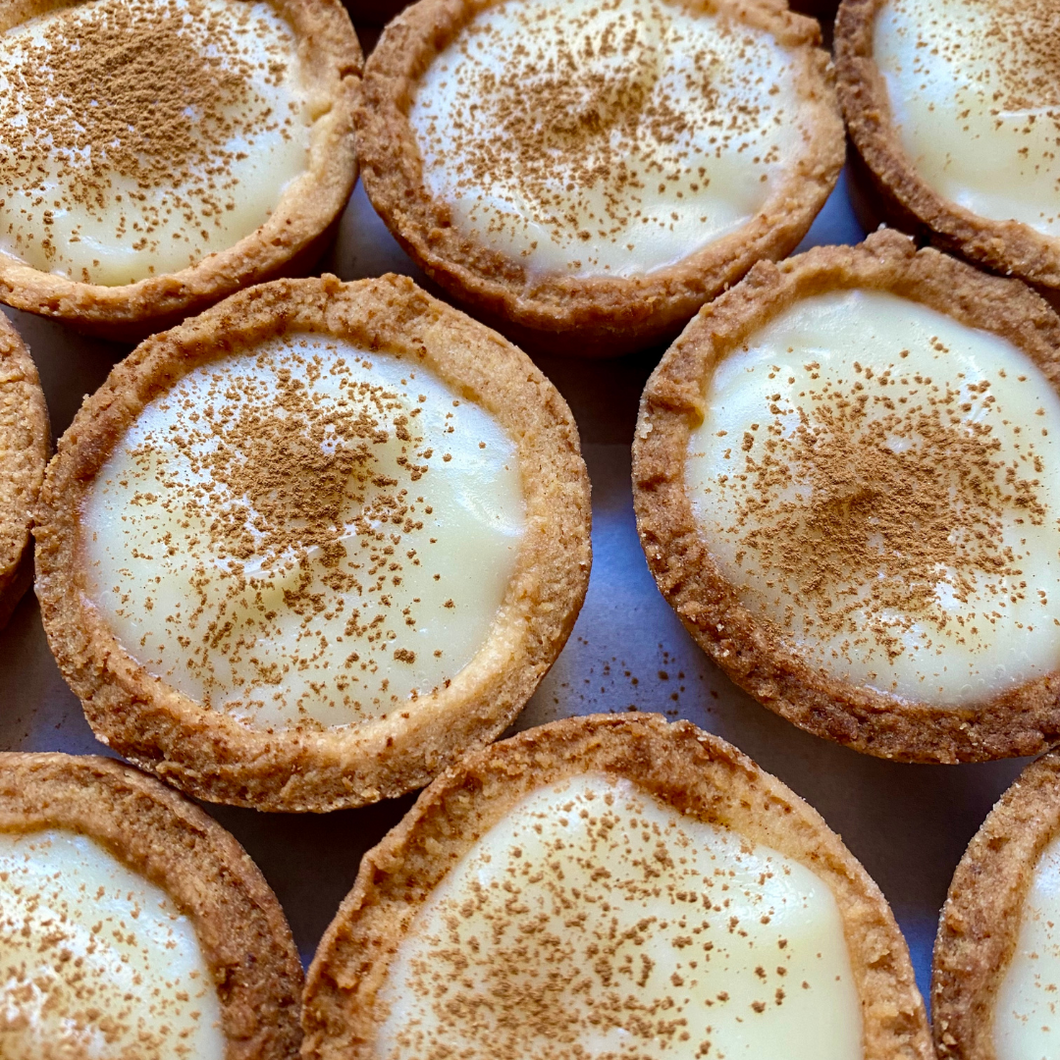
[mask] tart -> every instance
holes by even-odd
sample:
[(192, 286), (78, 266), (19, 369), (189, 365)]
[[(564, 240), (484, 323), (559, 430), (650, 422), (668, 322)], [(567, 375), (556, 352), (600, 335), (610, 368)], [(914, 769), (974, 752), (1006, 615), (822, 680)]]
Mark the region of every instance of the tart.
[(821, 1060), (931, 1057), (930, 1033), (904, 942), (882, 893), (813, 808), (731, 746), (684, 721), (668, 725), (658, 715), (569, 717), (474, 753), (439, 777), (382, 843), (365, 855), (356, 883), (327, 931), (310, 968), (303, 1005), (303, 1060), (515, 1056), (697, 1057), (740, 1054)]
[(4, 317), (0, 316), (0, 629), (4, 626), (32, 580), (32, 558), (30, 546), (30, 525), (44, 474), (50, 440), (48, 413), (36, 368), (20, 337)]
[(1060, 9), (1046, 0), (1002, 0), (990, 3), (955, 0), (843, 0), (834, 32), (839, 99), (871, 193), (891, 222), (993, 270), (1054, 288), (1060, 286), (1060, 158), (1055, 150), (1060, 124), (1056, 87), (1060, 69), (1055, 43), (1060, 27)]
[(561, 649), (581, 608), (590, 565), (588, 480), (572, 415), (556, 390), (526, 356), (495, 333), (423, 293), (407, 278), (391, 276), (344, 285), (333, 277), (276, 282), (251, 289), (137, 348), (79, 412), (48, 471), (37, 526), (38, 594), (51, 649), (98, 736), (128, 758), (198, 797), (273, 810), (324, 810), (367, 803), (421, 786), (465, 750), (495, 738), (518, 713)]
[(699, 306), (737, 279), (760, 257), (780, 258), (799, 242), (834, 185), (845, 155), (828, 56), (819, 47), (819, 26), (773, 2), (635, 0), (554, 2), (421, 0), (390, 23), (367, 64), (356, 121), (364, 184), (373, 205), (406, 251), (437, 282), (518, 340), (544, 349), (603, 356), (626, 352), (674, 334)]
[(1060, 318), (1021, 282), (992, 277), (885, 229), (857, 247), (819, 248), (776, 266), (762, 262), (745, 280), (700, 313), (664, 357), (643, 393), (634, 447), (633, 483), (640, 538), (657, 584), (695, 640), (734, 681), (765, 705), (805, 729), (865, 752), (909, 761), (951, 762), (1023, 755), (1044, 750), (1060, 734), (1060, 501), (1054, 485), (1060, 460)]
[(1, 753), (0, 758), (0, 982), (0, 1053), (8, 1060), (57, 1060), (68, 1057), (151, 1060), (280, 1060), (298, 1055), (298, 1016), (302, 971), (286, 919), (260, 872), (232, 836), (186, 799), (128, 766), (103, 758), (45, 754)]
[(11, 0), (0, 14), (0, 301), (112, 338), (132, 339), (173, 324), (245, 286), (312, 266), (327, 244), (357, 177), (352, 127), (353, 91), (362, 69), (362, 55), (348, 16), (338, 0), (81, 0)]
[(942, 913), (935, 948), (932, 990), (935, 1038), (939, 1056), (948, 1060), (1020, 1060), (1057, 1055), (1060, 1027), (1057, 1018), (1057, 992), (1060, 988), (1060, 817), (1060, 758), (1054, 751), (1030, 765), (1001, 798), (971, 842), (954, 875)]

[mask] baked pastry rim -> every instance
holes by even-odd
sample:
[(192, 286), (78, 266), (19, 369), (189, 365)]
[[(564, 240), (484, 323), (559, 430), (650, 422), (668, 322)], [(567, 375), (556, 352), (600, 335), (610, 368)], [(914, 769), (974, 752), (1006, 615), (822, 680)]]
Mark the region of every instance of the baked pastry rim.
[[(589, 485), (574, 419), (559, 393), (518, 349), (480, 324), (425, 294), (408, 278), (392, 276), (344, 284), (335, 278), (276, 281), (244, 291), (171, 331), (147, 340), (114, 369), (107, 382), (82, 407), (49, 466), (36, 525), (38, 594), (50, 647), (98, 737), (134, 762), (199, 798), (269, 810), (320, 811), (360, 805), (421, 787), (465, 749), (494, 739), (520, 711), (568, 638), (584, 598), (591, 559)], [(469, 399), (478, 401), (506, 430), (518, 448), (527, 524), (501, 614), (476, 655), (445, 689), (407, 701), (384, 717), (341, 729), (267, 734), (197, 703), (150, 675), (120, 646), (84, 593), (84, 568), (79, 563), (78, 510), (90, 480), (144, 404), (194, 364), (248, 343), (288, 331), (316, 331), (346, 336), (370, 349), (387, 347), (417, 358)]]
[(526, 794), (562, 779), (592, 771), (631, 779), (643, 791), (683, 813), (722, 825), (799, 861), (830, 885), (841, 913), (864, 1020), (865, 1060), (881, 1060), (899, 1055), (927, 1059), (932, 1055), (928, 1025), (904, 940), (878, 887), (813, 808), (731, 745), (683, 720), (669, 724), (658, 714), (575, 716), (529, 730), (470, 755), (438, 777), (395, 829), (363, 857), (357, 880), (324, 935), (309, 970), (303, 1005), (303, 1060), (370, 1060), (377, 1019), (372, 1010), (390, 961), (420, 904), (479, 836)]
[(992, 220), (974, 213), (935, 191), (919, 176), (905, 152), (891, 118), (890, 104), (886, 85), (873, 58), (874, 17), (887, 0), (842, 0), (837, 14), (834, 43), (837, 91), (847, 128), (875, 191), (893, 215), (892, 222), (904, 229), (927, 235), (937, 244), (1005, 275), (1016, 275), (1028, 281), (1052, 287), (1060, 286), (1060, 238), (1049, 236), (1018, 220)]
[(919, 762), (978, 761), (1040, 753), (1060, 734), (1060, 671), (1042, 675), (974, 707), (930, 707), (830, 677), (783, 646), (768, 620), (757, 620), (738, 601), (730, 584), (718, 571), (699, 532), (685, 491), (683, 470), (690, 426), (698, 415), (707, 371), (732, 345), (800, 297), (842, 288), (869, 287), (888, 290), (939, 310), (967, 325), (991, 330), (1014, 343), (1036, 363), (1056, 389), (1060, 389), (1060, 320), (1044, 301), (1019, 281), (990, 276), (930, 248), (916, 251), (911, 239), (885, 228), (855, 247), (820, 247), (776, 265), (762, 261), (742, 282), (699, 313), (666, 354), (644, 388), (633, 448), (633, 490), (639, 537), (655, 581), (693, 638), (732, 680), (771, 710), (809, 732), (876, 756)]
[(88, 835), (127, 867), (163, 889), (194, 925), (201, 951), (214, 976), (222, 1014), (227, 1060), (284, 1060), (296, 1054), (301, 1036), (298, 1017), (303, 973), (290, 928), (276, 898), (253, 861), (230, 834), (190, 801), (131, 767), (108, 758), (50, 753), (4, 752), (0, 754), (0, 831), (27, 833), (54, 828)]
[(4, 626), (32, 581), (31, 523), (44, 475), (50, 444), (50, 429), (48, 412), (38, 373), (28, 350), (13, 326), (0, 314), (0, 405), (15, 404), (16, 420), (10, 432), (0, 420), (0, 467), (5, 489), (12, 488), (11, 503), (0, 510), (0, 629)]
[(1054, 751), (1031, 763), (1003, 794), (969, 844), (954, 873), (940, 917), (933, 958), (932, 987), (934, 1034), (939, 1057), (966, 1060), (997, 1060), (993, 1036), (993, 1015), (998, 993), (1017, 945), (1023, 905), (1044, 848), (1060, 833), (1060, 801), (1056, 800), (1060, 777), (1060, 756)]
[[(832, 86), (831, 60), (821, 48), (819, 24), (776, 5), (754, 0), (720, 0), (721, 5), (773, 33), (782, 44), (798, 50), (804, 64), (797, 77), (802, 106), (815, 109), (811, 137), (789, 174), (750, 222), (673, 265), (629, 278), (544, 275), (532, 282), (527, 268), (459, 233), (448, 221), (448, 208), (428, 191), (422, 177), (422, 160), (407, 115), (418, 77), (459, 30), (486, 4), (478, 0), (421, 0), (392, 20), (370, 57), (358, 93), (355, 120), (364, 187), (374, 207), (402, 247), (427, 274), (482, 315), (522, 337), (548, 338), (548, 348), (586, 355), (615, 355), (673, 335), (706, 300), (738, 280), (760, 257), (779, 258), (790, 252), (805, 234), (835, 184), (845, 156), (844, 134)], [(691, 0), (693, 6), (708, 6), (704, 0)]]
[[(130, 342), (174, 324), (246, 286), (311, 267), (324, 249), (354, 186), (358, 171), (352, 121), (355, 88), (363, 69), (363, 56), (349, 17), (338, 0), (267, 0), (292, 28), (298, 40), (298, 55), (315, 115), (306, 170), (290, 185), (265, 223), (237, 243), (210, 254), (189, 268), (116, 286), (87, 283), (37, 269), (4, 252), (0, 252), (0, 300), (13, 307), (62, 320), (85, 331)], [(46, 10), (69, 6), (67, 0), (17, 0), (5, 7), (0, 32)]]

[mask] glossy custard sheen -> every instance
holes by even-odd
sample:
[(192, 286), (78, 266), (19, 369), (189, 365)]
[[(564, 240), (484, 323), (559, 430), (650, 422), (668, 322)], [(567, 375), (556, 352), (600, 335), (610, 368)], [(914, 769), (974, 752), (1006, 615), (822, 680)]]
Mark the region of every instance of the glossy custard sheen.
[(451, 205), (455, 227), (534, 272), (560, 272), (576, 276), (632, 276), (671, 265), (746, 222), (761, 208), (803, 143), (795, 84), (798, 62), (769, 35), (720, 12), (709, 14), (663, 0), (572, 0), (564, 3), (511, 1), (482, 10), (434, 60), (422, 77), (409, 114), (424, 160), (424, 180), (431, 194)]
[(1025, 898), (1016, 948), (998, 993), (994, 1016), (994, 1041), (998, 1060), (1051, 1060), (1060, 1053), (1060, 837), (1048, 844), (1034, 870), (1029, 891)]
[(942, 706), (978, 701), (1060, 667), (1060, 398), (1025, 354), (998, 336), (971, 328), (920, 304), (884, 292), (844, 291), (803, 299), (777, 316), (719, 364), (706, 386), (704, 420), (689, 439), (686, 481), (695, 518), (720, 569), (753, 614), (768, 619), (796, 651), (829, 674), (909, 699)]
[(503, 603), (515, 566), (525, 519), (516, 446), (485, 409), (458, 396), (426, 367), (383, 352), (365, 353), (348, 344), (317, 335), (294, 335), (196, 367), (145, 408), (97, 475), (83, 505), (80, 533), (92, 600), (127, 651), (149, 671), (192, 698), (259, 728), (341, 726), (380, 716), (413, 697), (446, 686), (482, 647)]
[(942, 196), (982, 217), (998, 220), (1016, 219), (1047, 235), (1060, 235), (1060, 6), (1052, 0), (886, 0), (876, 17), (873, 54), (886, 83), (892, 114), (906, 155), (924, 181)]
[(390, 965), (380, 997), (389, 1010), (376, 1043), (376, 1054), (387, 1060), (484, 1060), (495, 1057), (549, 1057), (558, 1060), (678, 1058), (862, 1060), (861, 1011), (836, 900), (827, 886), (805, 866), (723, 828), (696, 821), (659, 802), (628, 781), (591, 773), (531, 792), (481, 837), (440, 883), (417, 914)]
[(89, 837), (57, 829), (22, 834), (0, 833), (0, 1055), (6, 1060), (221, 1060), (227, 1053), (217, 992), (192, 924), (161, 889), (132, 871)]
[(268, 219), (289, 184), (307, 168), (310, 117), (296, 54), (295, 35), (269, 4), (227, 0), (93, 0), (57, 9), (0, 34), (0, 249), (41, 270), (100, 285), (119, 285), (184, 269), (248, 236)]

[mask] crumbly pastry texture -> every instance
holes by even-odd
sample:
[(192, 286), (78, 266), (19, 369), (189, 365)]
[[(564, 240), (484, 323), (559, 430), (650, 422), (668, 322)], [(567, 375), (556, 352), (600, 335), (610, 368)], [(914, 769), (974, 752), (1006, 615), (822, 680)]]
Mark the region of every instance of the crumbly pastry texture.
[(22, 341), (6, 319), (0, 317), (0, 628), (4, 625), (32, 580), (30, 545), (30, 524), (44, 475), (50, 441), (48, 413), (36, 368)]
[[(891, 224), (995, 271), (1049, 287), (1060, 287), (1060, 241), (1019, 221), (985, 219), (935, 191), (918, 174), (900, 142), (893, 120), (886, 84), (872, 55), (876, 16), (889, 0), (842, 0), (837, 15), (834, 44), (838, 96), (849, 134), (863, 164), (859, 168)], [(990, 35), (1012, 42), (1000, 55), (997, 73), (1000, 87), (993, 93), (998, 107), (1041, 108), (1032, 119), (1059, 125), (1055, 103), (1055, 82), (1060, 73), (1060, 56), (1055, 45), (1056, 9), (1048, 0), (1009, 0), (984, 5), (983, 18), (991, 20)], [(932, 48), (930, 26), (924, 29), (925, 47)], [(1022, 60), (1028, 53), (1033, 56), (1033, 66)]]
[[(668, 352), (645, 388), (634, 445), (633, 482), (638, 529), (653, 577), (689, 632), (732, 680), (773, 711), (809, 731), (870, 754), (910, 761), (935, 762), (975, 761), (1037, 753), (1047, 748), (1060, 734), (1060, 674), (1051, 672), (969, 706), (941, 709), (847, 682), (811, 665), (768, 619), (756, 618), (738, 600), (736, 589), (721, 573), (696, 525), (684, 479), (688, 438), (701, 416), (704, 383), (720, 359), (786, 308), (804, 297), (845, 289), (883, 290), (929, 306), (968, 326), (991, 332), (1011, 342), (1040, 368), (1053, 388), (1060, 386), (1060, 321), (1043, 300), (1017, 281), (991, 277), (929, 248), (916, 252), (911, 239), (883, 229), (857, 247), (821, 247), (780, 264), (760, 263), (739, 286), (703, 309)], [(842, 494), (844, 482), (880, 480), (884, 502), (872, 529), (901, 543), (902, 563), (947, 563), (950, 526), (937, 508), (929, 467), (911, 482), (892, 482), (870, 463), (851, 469), (848, 456), (826, 450), (815, 455), (817, 484)], [(772, 551), (778, 562), (813, 565), (823, 573), (857, 560), (858, 535), (812, 542), (795, 536), (792, 549)], [(972, 460), (961, 464), (960, 477), (991, 508), (988, 467)], [(844, 623), (843, 609), (818, 594), (804, 604), (823, 609), (823, 622)], [(984, 539), (973, 554), (987, 566), (1003, 561)], [(916, 523), (923, 531), (913, 539), (902, 529)], [(812, 598), (816, 582), (802, 579)], [(856, 504), (845, 515), (860, 518)], [(910, 582), (910, 598), (916, 599), (916, 582)]]
[[(420, 0), (391, 22), (369, 60), (356, 111), (358, 148), (366, 191), (391, 232), (429, 275), (518, 342), (538, 348), (592, 356), (618, 355), (673, 335), (704, 302), (741, 277), (759, 258), (781, 258), (799, 242), (836, 182), (845, 150), (833, 89), (830, 60), (821, 49), (818, 24), (775, 3), (733, 2), (682, 5), (690, 12), (722, 12), (722, 17), (766, 32), (793, 55), (795, 86), (809, 133), (787, 173), (755, 216), (735, 231), (722, 236), (677, 263), (629, 277), (579, 276), (532, 269), (514, 257), (487, 246), (454, 223), (450, 206), (430, 193), (425, 182), (423, 156), (408, 116), (419, 80), (440, 52), (490, 4), (472, 0)], [(496, 83), (490, 101), (508, 137), (526, 142), (531, 200), (560, 220), (564, 215), (563, 193), (556, 190), (550, 151), (567, 142), (573, 158), (586, 159), (573, 186), (602, 187), (614, 214), (596, 219), (602, 237), (632, 209), (624, 199), (628, 161), (614, 144), (632, 143), (638, 123), (647, 123), (661, 143), (674, 142), (682, 133), (681, 118), (664, 105), (651, 112), (632, 70), (630, 86), (599, 84), (576, 69), (578, 57), (571, 57), (574, 68), (548, 80), (550, 96), (535, 88), (532, 103), (526, 96), (540, 71), (521, 71), (508, 83)], [(481, 171), (507, 179), (505, 152), (487, 144), (474, 157)], [(543, 140), (542, 109), (555, 108)], [(754, 116), (733, 114), (733, 130)], [(587, 229), (581, 234), (590, 248), (594, 237)], [(679, 167), (664, 179), (678, 179)]]
[(199, 944), (213, 974), (221, 1007), (223, 1032), (227, 1040), (226, 1060), (276, 1060), (296, 1056), (301, 1036), (298, 1021), (302, 970), (289, 927), (277, 900), (256, 866), (229, 833), (185, 798), (126, 765), (97, 756), (75, 757), (54, 753), (0, 753), (0, 829), (25, 834), (46, 829), (59, 829), (90, 836), (128, 868), (161, 888), (194, 925)]
[[(141, 233), (138, 250), (150, 250), (159, 225), (180, 214), (193, 228), (185, 237), (191, 246), (232, 207), (227, 139), (235, 133), (233, 106), (248, 107), (250, 125), (264, 128), (286, 119), (262, 109), (242, 84), (249, 71), (197, 52), (179, 31), (184, 14), (166, 0), (130, 0), (96, 21), (92, 34), (79, 43), (85, 62), (53, 62), (50, 53), (68, 46), (59, 27), (25, 52), (23, 65), (15, 70), (19, 90), (0, 107), (0, 128), (17, 141), (26, 105), (36, 106), (35, 117), (61, 146), (60, 159), (90, 158), (91, 165), (72, 168), (74, 201), (90, 212), (110, 208), (109, 174), (125, 177), (151, 191), (172, 186), (197, 168), (204, 174), (183, 197), (175, 191), (134, 224)], [(176, 323), (241, 288), (279, 276), (308, 271), (326, 247), (358, 175), (351, 122), (355, 88), (364, 62), (349, 16), (337, 0), (269, 0), (276, 13), (295, 31), (297, 56), (275, 58), (274, 81), (295, 57), (302, 71), (312, 128), (306, 172), (292, 182), (266, 221), (250, 235), (173, 272), (114, 286), (34, 268), (8, 253), (0, 253), (0, 300), (18, 308), (63, 320), (88, 332), (119, 340), (135, 340)], [(58, 0), (14, 0), (0, 15), (0, 33), (68, 5)], [(196, 0), (191, 0), (188, 14), (207, 21), (207, 30), (222, 53), (233, 31)], [(5, 160), (5, 181), (19, 187), (34, 178), (32, 157), (12, 152)], [(62, 265), (64, 246), (43, 247), (57, 265)], [(37, 205), (47, 232), (50, 206), (43, 195)], [(100, 107), (98, 85), (106, 83), (109, 96)], [(39, 72), (47, 59), (49, 75)]]
[[(331, 276), (319, 280), (279, 281), (241, 293), (181, 327), (147, 341), (116, 367), (107, 383), (87, 401), (60, 444), (46, 480), (36, 529), (39, 596), (51, 648), (98, 737), (137, 763), (198, 797), (271, 810), (328, 810), (376, 801), (423, 785), (464, 751), (493, 739), (517, 715), (565, 643), (584, 598), (590, 565), (589, 486), (574, 420), (558, 392), (521, 352), (490, 330), (426, 295), (406, 278), (390, 276), (346, 285)], [(336, 336), (364, 350), (383, 350), (426, 368), (493, 417), (515, 445), (525, 509), (525, 528), (500, 611), (475, 655), (445, 686), (413, 696), (388, 714), (341, 727), (296, 724), (281, 730), (255, 729), (189, 698), (150, 674), (124, 650), (86, 595), (87, 575), (79, 541), (81, 503), (94, 477), (144, 406), (195, 366), (294, 331)], [(306, 509), (308, 547), (332, 545), (327, 528), (334, 520), (328, 493), (336, 468), (302, 463), (291, 489), (319, 494)], [(266, 463), (263, 473), (289, 481), (292, 475)], [(259, 439), (265, 456), (271, 443), (266, 430)], [(277, 438), (278, 452), (299, 439)]]
[(932, 989), (933, 1026), (938, 1056), (944, 1060), (996, 1060), (993, 1017), (999, 990), (1016, 948), (1025, 900), (1031, 886), (1034, 870), (1045, 848), (1060, 830), (1060, 800), (1056, 799), (1060, 778), (1060, 758), (1054, 751), (1029, 765), (998, 802), (969, 845), (954, 874), (942, 912), (934, 950)]
[(567, 719), (531, 730), (472, 755), (445, 772), (422, 795), (401, 824), (365, 856), (356, 883), (324, 937), (309, 972), (303, 1012), (303, 1060), (376, 1057), (375, 1040), (383, 1017), (379, 995), (391, 962), (421, 904), (477, 840), (532, 790), (591, 771), (629, 780), (653, 798), (687, 816), (730, 829), (751, 842), (766, 845), (809, 867), (832, 890), (840, 911), (862, 1012), (865, 1060), (932, 1057), (930, 1034), (903, 938), (879, 889), (812, 808), (730, 745), (684, 721), (670, 725), (656, 715), (603, 716)]

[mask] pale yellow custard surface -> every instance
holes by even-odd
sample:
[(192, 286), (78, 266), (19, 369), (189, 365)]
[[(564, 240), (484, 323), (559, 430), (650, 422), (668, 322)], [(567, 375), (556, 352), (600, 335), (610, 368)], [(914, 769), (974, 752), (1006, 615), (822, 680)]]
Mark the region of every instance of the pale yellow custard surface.
[(902, 146), (916, 172), (938, 194), (986, 219), (1020, 221), (1047, 235), (1060, 236), (1060, 6), (1053, 0), (886, 0), (876, 15), (872, 55), (885, 80), (892, 116)]
[(306, 171), (311, 123), (310, 108), (302, 82), (295, 35), (270, 4), (222, 0), (92, 0), (47, 12), (0, 35), (0, 249), (39, 270), (110, 287), (182, 270), (250, 235), (268, 219), (290, 184)]
[(1051, 1060), (1060, 1053), (1060, 837), (1048, 843), (1033, 871), (1030, 889), (1024, 900), (1021, 921), (1015, 950), (997, 995), (994, 1013), (993, 1036), (998, 1060)]
[(763, 205), (806, 139), (798, 112), (795, 58), (769, 34), (721, 10), (710, 13), (665, 0), (572, 0), (563, 4), (508, 1), (481, 10), (433, 60), (421, 77), (408, 115), (423, 158), (423, 179), (430, 193), (450, 206), (454, 227), (535, 273), (630, 277), (672, 265), (747, 222)]
[(227, 1054), (218, 996), (191, 922), (161, 889), (127, 868), (90, 837), (55, 829), (22, 834), (0, 831), (0, 1056), (9, 1060), (222, 1060)]
[(752, 614), (766, 618), (794, 650), (823, 671), (855, 684), (940, 707), (980, 701), (1058, 669), (1060, 651), (1060, 398), (1028, 356), (1001, 338), (889, 293), (854, 289), (805, 298), (780, 313), (718, 364), (707, 383), (702, 420), (689, 439), (685, 478), (694, 517), (714, 560)]
[(420, 907), (387, 971), (378, 999), (387, 1011), (372, 1054), (392, 1060), (542, 1056), (616, 1060), (682, 1057), (806, 1060), (859, 1060), (863, 1056), (861, 1012), (837, 901), (822, 880), (800, 863), (724, 829), (694, 820), (655, 800), (629, 781), (591, 772), (529, 793), (478, 839)]
[(336, 338), (296, 333), (195, 367), (141, 412), (97, 475), (84, 501), (79, 529), (91, 600), (126, 651), (149, 672), (196, 700), (260, 730), (341, 727), (384, 716), (413, 699), (445, 687), (480, 650), (501, 610), (519, 552), (526, 517), (516, 445), (490, 415), (420, 364), (382, 351), (368, 353)]

